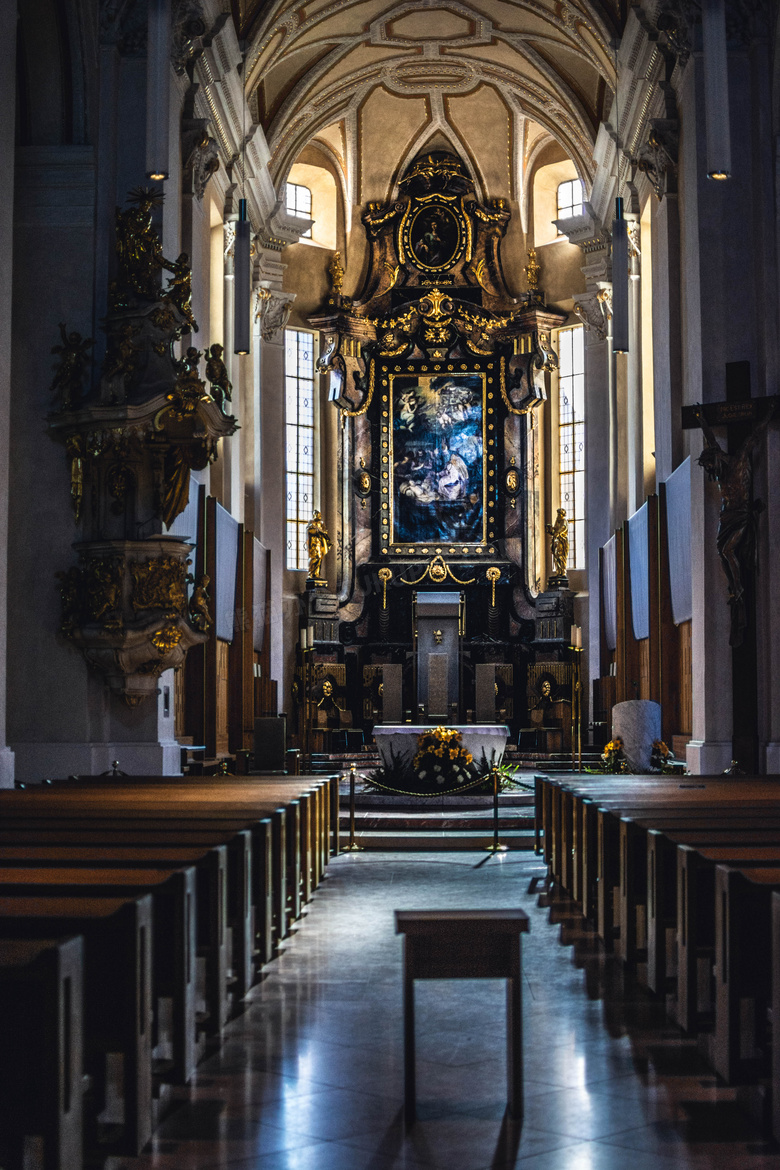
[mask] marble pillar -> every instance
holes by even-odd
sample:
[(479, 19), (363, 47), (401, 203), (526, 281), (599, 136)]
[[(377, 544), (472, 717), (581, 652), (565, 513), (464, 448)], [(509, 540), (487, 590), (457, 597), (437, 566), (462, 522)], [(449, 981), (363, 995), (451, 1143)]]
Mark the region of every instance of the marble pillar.
[(0, 13), (0, 149), (6, 161), (6, 195), (0, 207), (0, 263), (4, 277), (0, 285), (0, 787), (12, 787), (14, 779), (14, 757), (6, 742), (6, 701), (7, 679), (6, 650), (7, 628), (7, 580), (10, 410), (12, 380), (11, 361), (12, 310), (14, 155), (15, 102), (16, 10), (15, 5), (4, 5)]
[(631, 268), (629, 284), (629, 350), (626, 361), (626, 394), (627, 468), (626, 503), (627, 518), (631, 516), (645, 503), (644, 485), (644, 449), (642, 383), (642, 325), (641, 302), (641, 242), (639, 217), (629, 218), (629, 249)]
[(604, 488), (609, 479), (609, 410), (608, 393), (610, 378), (611, 355), (608, 340), (600, 338), (592, 328), (585, 333), (586, 453), (587, 574), (589, 598), (587, 617), (583, 622), (583, 641), (586, 661), (582, 664), (584, 679), (596, 679), (600, 678), (599, 563), (599, 550), (612, 535), (609, 496)]
[[(752, 221), (749, 190), (740, 182), (712, 182), (706, 178), (702, 63), (700, 54), (694, 52), (687, 67), (679, 95), (685, 133), (681, 138), (680, 177), (685, 199), (682, 207), (681, 240), (683, 335), (683, 392), (685, 404), (722, 400), (725, 394), (725, 364), (749, 356), (756, 363), (755, 323), (758, 313), (751, 279), (740, 281), (740, 296), (733, 296), (731, 275), (745, 264), (744, 241), (733, 225)], [(693, 730), (687, 749), (687, 763), (694, 774), (720, 773), (732, 759), (732, 675), (727, 588), (716, 547), (721, 495), (696, 462), (702, 447), (702, 436), (691, 431), (692, 477), (691, 553), (693, 602), (692, 653)], [(732, 126), (745, 128), (742, 134), (732, 133), (734, 173), (749, 172), (750, 131), (743, 104), (747, 78), (732, 94)]]
[(665, 481), (685, 457), (682, 433), (679, 423), (682, 403), (682, 340), (680, 270), (680, 230), (678, 194), (670, 193), (659, 203), (654, 197), (652, 205), (653, 355), (654, 418), (656, 485)]
[[(271, 553), (271, 598), (270, 631), (271, 677), (277, 681), (280, 700), (288, 693), (288, 666), (284, 654), (285, 615), (293, 622), (297, 617), (298, 595), (284, 596), (286, 543), (285, 536), (285, 474), (284, 329), (273, 330), (264, 330), (260, 345), (259, 416), (261, 453), (260, 540)], [(261, 249), (259, 259), (259, 271), (263, 289), (272, 296), (282, 293), (282, 278), (285, 266), (281, 262), (277, 251)]]

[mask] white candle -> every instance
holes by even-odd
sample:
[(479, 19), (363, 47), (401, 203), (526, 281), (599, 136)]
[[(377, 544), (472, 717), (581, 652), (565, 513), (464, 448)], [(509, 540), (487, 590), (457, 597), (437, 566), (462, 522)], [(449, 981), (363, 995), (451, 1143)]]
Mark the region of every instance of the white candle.
[(300, 642), (301, 650), (304, 651), (307, 649), (308, 637), (308, 627), (303, 627), (300, 632)]

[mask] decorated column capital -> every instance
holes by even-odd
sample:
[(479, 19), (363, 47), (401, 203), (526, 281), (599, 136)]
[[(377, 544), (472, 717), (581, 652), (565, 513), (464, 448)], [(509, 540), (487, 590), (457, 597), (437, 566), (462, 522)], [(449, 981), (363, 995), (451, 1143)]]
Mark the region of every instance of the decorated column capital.
[(588, 332), (594, 332), (600, 340), (606, 340), (608, 333), (608, 323), (611, 316), (611, 285), (604, 283), (602, 287), (579, 295), (575, 299), (573, 310), (575, 315)]
[(269, 342), (276, 341), (288, 322), (296, 294), (273, 289), (260, 285), (255, 291), (255, 319), (259, 324), (262, 341)]

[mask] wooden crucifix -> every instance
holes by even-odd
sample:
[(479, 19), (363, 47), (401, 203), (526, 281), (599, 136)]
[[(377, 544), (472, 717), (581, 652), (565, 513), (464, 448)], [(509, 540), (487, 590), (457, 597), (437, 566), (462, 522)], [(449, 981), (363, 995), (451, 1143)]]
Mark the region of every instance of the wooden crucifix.
[[(726, 401), (685, 407), (682, 412), (683, 429), (702, 428), (706, 443), (698, 461), (720, 490), (721, 502), (717, 542), (718, 553), (728, 584), (728, 601), (731, 617), (730, 644), (732, 649), (733, 755), (745, 771), (755, 774), (758, 766), (758, 701), (755, 603), (756, 520), (765, 505), (753, 497), (752, 453), (780, 404), (780, 396), (750, 398), (750, 362), (736, 362), (726, 364)], [(727, 445), (722, 447), (715, 436), (713, 427), (727, 427)]]

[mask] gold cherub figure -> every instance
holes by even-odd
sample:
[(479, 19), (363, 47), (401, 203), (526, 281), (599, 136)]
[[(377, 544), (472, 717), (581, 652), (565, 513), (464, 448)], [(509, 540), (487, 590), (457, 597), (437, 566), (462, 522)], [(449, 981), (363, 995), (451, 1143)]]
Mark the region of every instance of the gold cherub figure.
[(307, 527), (307, 544), (309, 560), (309, 570), (308, 575), (310, 580), (324, 584), (328, 583), (321, 577), (321, 570), (324, 559), (331, 547), (331, 541), (319, 510), (315, 510), (311, 520)]
[(550, 546), (555, 576), (562, 578), (566, 577), (569, 549), (568, 524), (564, 508), (558, 508), (555, 523), (546, 525), (546, 531), (552, 537)]

